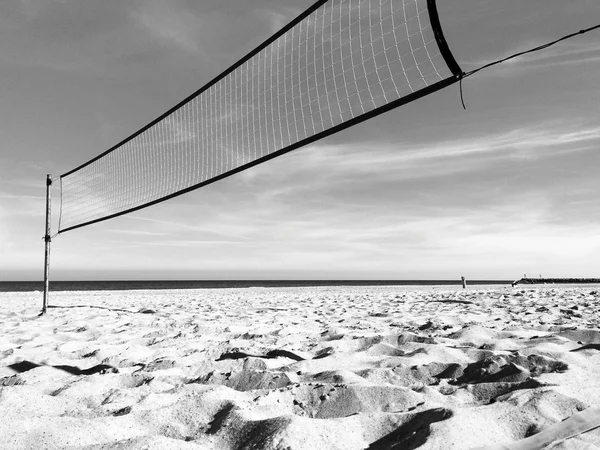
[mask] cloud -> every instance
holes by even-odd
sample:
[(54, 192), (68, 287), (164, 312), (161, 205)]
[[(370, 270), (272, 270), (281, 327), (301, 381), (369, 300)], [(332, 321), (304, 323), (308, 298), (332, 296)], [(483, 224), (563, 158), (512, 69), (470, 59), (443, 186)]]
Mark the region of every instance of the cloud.
[[(0, 60), (7, 66), (22, 70), (31, 67), (41, 68), (59, 72), (82, 73), (117, 79), (120, 83), (134, 77), (139, 81), (141, 77), (159, 77), (155, 69), (161, 61), (181, 66), (191, 65), (197, 68), (198, 60), (205, 57), (202, 44), (208, 41), (203, 33), (204, 25), (203, 17), (186, 1), (147, 0), (124, 2), (117, 0), (105, 0), (98, 2), (91, 0), (21, 0), (23, 4), (17, 9), (5, 6), (0, 1), (0, 39), (10, 44), (10, 51), (0, 52)], [(9, 27), (4, 26), (1, 18), (6, 15), (12, 20)], [(190, 54), (197, 56), (192, 60), (182, 58)]]
[(521, 63), (537, 68), (542, 68), (561, 65), (574, 65), (600, 61), (600, 44), (591, 40), (585, 40), (577, 39), (572, 41), (560, 43), (554, 46), (542, 51), (526, 55), (517, 59), (522, 59)]
[[(467, 207), (456, 211), (440, 203), (435, 210), (409, 205), (387, 210), (374, 208), (375, 215), (342, 208), (326, 214), (310, 213), (310, 220), (294, 219), (295, 215), (278, 217), (276, 207), (270, 210), (265, 222), (256, 221), (254, 216), (246, 214), (251, 209), (238, 211), (236, 219), (260, 230), (259, 239), (252, 242), (241, 242), (224, 239), (215, 241), (191, 238), (187, 234), (171, 239), (138, 240), (112, 243), (120, 248), (145, 248), (151, 254), (161, 247), (161, 256), (174, 271), (193, 267), (197, 274), (216, 269), (226, 270), (229, 274), (251, 269), (276, 277), (280, 270), (288, 270), (294, 277), (345, 276), (370, 276), (374, 274), (384, 278), (432, 277), (455, 277), (466, 275), (471, 278), (483, 277), (498, 278), (515, 276), (524, 272), (541, 272), (546, 275), (557, 274), (556, 255), (561, 255), (561, 264), (570, 266), (572, 276), (582, 276), (581, 269), (600, 247), (600, 241), (593, 225), (569, 226), (548, 222), (554, 206), (542, 193), (525, 193), (493, 202), (486, 208)], [(577, 229), (577, 234), (573, 236), (567, 231)], [(296, 204), (299, 210), (304, 205)]]
[(178, 247), (205, 246), (237, 245), (243, 244), (244, 242), (227, 240), (199, 240), (172, 239), (170, 240), (160, 240), (134, 241), (128, 240), (124, 242), (115, 240), (106, 240), (103, 242), (117, 244), (121, 247), (129, 248), (150, 247), (167, 247), (174, 248)]
[(268, 11), (264, 14), (268, 19), (270, 26), (270, 30), (273, 34), (277, 32), (285, 26), (289, 21), (289, 20), (286, 14), (282, 14), (278, 12), (272, 11)]
[[(571, 41), (561, 42), (540, 51), (525, 54), (506, 61), (488, 70), (490, 75), (505, 76), (507, 72), (516, 73), (532, 70), (537, 70), (560, 66), (575, 65), (580, 65), (600, 62), (600, 45), (596, 41), (575, 38)], [(548, 42), (529, 41), (500, 54), (490, 55), (484, 60), (463, 62), (464, 66), (470, 66), (475, 69), (497, 60), (503, 59), (515, 54), (546, 44)]]
[(26, 199), (40, 201), (45, 199), (45, 196), (38, 196), (28, 195), (16, 194), (0, 193), (0, 198), (3, 199), (24, 200)]
[(258, 17), (266, 19), (270, 29), (271, 34), (274, 34), (279, 31), (296, 17), (300, 15), (302, 11), (296, 8), (286, 7), (280, 7), (275, 10), (266, 10), (262, 9), (255, 12)]
[(252, 238), (240, 235), (203, 227), (193, 225), (183, 222), (168, 221), (164, 220), (138, 216), (134, 215), (130, 215), (125, 217), (135, 220), (149, 222), (155, 225), (165, 226), (172, 229), (181, 229), (198, 233), (198, 232), (231, 238), (235, 238), (239, 241), (251, 241)]
[[(547, 122), (526, 127), (516, 128), (505, 133), (472, 135), (452, 140), (408, 143), (370, 142), (336, 145), (319, 144), (310, 146), (305, 150), (290, 155), (290, 159), (281, 160), (281, 170), (276, 170), (271, 166), (264, 164), (242, 174), (247, 182), (259, 181), (268, 175), (271, 179), (276, 176), (282, 178), (281, 189), (286, 190), (284, 179), (294, 181), (293, 171), (302, 170), (303, 176), (298, 180), (301, 184), (305, 179), (304, 174), (310, 171), (317, 175), (323, 174), (327, 183), (335, 182), (337, 178), (357, 180), (357, 177), (372, 176), (377, 180), (390, 177), (394, 180), (437, 177), (477, 170), (498, 163), (498, 160), (533, 160), (589, 150), (597, 147), (600, 142), (600, 127), (588, 124)], [(315, 176), (311, 184), (319, 183), (319, 176)]]
[(202, 19), (185, 6), (181, 1), (175, 0), (168, 1), (164, 0), (146, 0), (136, 2), (135, 7), (130, 10), (130, 14), (134, 21), (158, 41), (165, 45), (175, 47), (187, 52), (194, 53), (200, 52), (202, 48), (200, 42), (198, 30), (202, 28)]
[[(140, 236), (149, 236), (153, 237), (158, 236), (164, 236), (168, 234), (166, 233), (135, 229), (134, 230), (126, 229), (111, 229), (107, 232), (127, 235)], [(116, 242), (123, 242), (121, 241), (113, 241)]]
[(33, 217), (45, 216), (45, 209), (44, 204), (45, 200), (45, 196), (24, 195), (8, 193), (0, 193), (0, 200), (2, 200), (5, 206), (4, 210), (6, 214), (12, 217), (20, 216)]
[[(577, 170), (578, 166), (594, 168), (595, 149), (600, 142), (600, 128), (590, 124), (546, 122), (535, 126), (518, 128), (505, 133), (470, 136), (442, 143), (426, 142), (393, 145), (389, 143), (372, 142), (350, 145), (316, 145), (278, 158), (237, 175), (205, 195), (231, 213), (214, 219), (213, 226), (218, 227), (219, 223), (242, 222), (257, 242), (284, 242), (289, 250), (289, 236), (298, 236), (304, 247), (314, 244), (328, 250), (337, 245), (350, 245), (358, 254), (362, 244), (373, 253), (401, 248), (424, 252), (435, 251), (439, 243), (447, 241), (443, 234), (466, 236), (482, 235), (491, 241), (496, 234), (511, 236), (516, 243), (523, 234), (530, 235), (537, 229), (546, 230), (545, 237), (567, 233), (571, 226), (586, 225), (597, 221), (594, 170)], [(315, 253), (318, 249), (301, 250)]]

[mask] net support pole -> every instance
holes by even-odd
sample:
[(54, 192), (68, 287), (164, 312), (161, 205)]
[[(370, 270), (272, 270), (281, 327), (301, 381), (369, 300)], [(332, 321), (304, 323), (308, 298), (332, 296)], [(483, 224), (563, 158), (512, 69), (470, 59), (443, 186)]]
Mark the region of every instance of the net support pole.
[(50, 174), (47, 174), (46, 185), (46, 198), (45, 231), (44, 239), (45, 243), (44, 272), (44, 281), (43, 304), (40, 316), (46, 313), (48, 305), (49, 277), (49, 262), (51, 238), (51, 198), (50, 193), (52, 182), (52, 178)]

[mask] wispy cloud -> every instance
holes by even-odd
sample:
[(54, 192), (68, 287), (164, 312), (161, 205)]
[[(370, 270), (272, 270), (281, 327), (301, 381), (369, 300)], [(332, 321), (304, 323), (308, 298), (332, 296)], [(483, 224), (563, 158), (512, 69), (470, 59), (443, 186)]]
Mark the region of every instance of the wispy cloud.
[[(200, 246), (202, 247), (207, 246), (238, 245), (245, 243), (244, 242), (228, 240), (179, 240), (174, 239), (170, 240), (160, 240), (138, 241), (133, 241), (129, 240), (125, 242), (113, 240), (105, 240), (106, 243), (118, 244), (121, 247), (129, 248), (148, 247), (165, 247), (174, 248), (181, 247), (185, 248), (193, 246)], [(245, 244), (251, 244), (250, 242), (246, 242)]]
[[(111, 229), (107, 231), (111, 233), (121, 234), (129, 236), (149, 236), (153, 237), (160, 236), (165, 236), (167, 233), (142, 230), (134, 229), (135, 230), (125, 229)], [(121, 242), (120, 240), (115, 242)]]
[(577, 40), (561, 43), (542, 51), (523, 56), (521, 62), (528, 65), (540, 68), (562, 65), (574, 65), (600, 61), (600, 44), (595, 40)]
[(0, 193), (0, 198), (6, 199), (21, 200), (29, 199), (30, 200), (44, 200), (45, 196), (40, 196), (28, 195), (18, 194)]
[(277, 32), (290, 22), (302, 12), (302, 10), (295, 8), (284, 7), (280, 7), (275, 10), (259, 10), (255, 13), (261, 18), (266, 18), (268, 22), (271, 33), (273, 34)]
[[(585, 40), (575, 38), (575, 40), (563, 42), (539, 51), (522, 55), (513, 59), (508, 60), (499, 65), (485, 71), (489, 75), (505, 76), (507, 72), (518, 73), (525, 71), (570, 65), (580, 65), (590, 63), (596, 63), (600, 61), (600, 45), (594, 40), (589, 39)], [(545, 44), (547, 42), (529, 41), (500, 54), (490, 55), (484, 60), (467, 61), (463, 63), (465, 67), (471, 70), (482, 66), (494, 61), (503, 59), (510, 56)]]
[[(600, 144), (600, 127), (588, 124), (548, 122), (532, 126), (514, 129), (504, 133), (492, 134), (484, 134), (439, 142), (402, 143), (394, 144), (383, 142), (369, 142), (351, 145), (314, 145), (298, 156), (294, 155), (297, 163), (285, 165), (306, 170), (307, 165), (315, 169), (315, 173), (328, 172), (326, 182), (330, 182), (338, 176), (355, 179), (359, 175), (377, 174), (376, 180), (390, 176), (397, 180), (401, 179), (424, 178), (476, 170), (495, 164), (500, 160), (532, 160), (588, 150), (595, 148)], [(270, 172), (270, 178), (280, 173), (282, 177), (289, 178), (290, 174), (283, 171), (275, 171), (270, 167), (265, 166), (248, 172), (243, 175), (249, 181), (255, 180)], [(315, 177), (313, 183), (318, 183), (319, 178)]]
[(272, 11), (268, 11), (265, 15), (269, 18), (270, 29), (271, 33), (275, 33), (285, 26), (289, 21), (287, 15), (278, 12)]
[(233, 234), (213, 229), (209, 229), (197, 226), (188, 224), (190, 223), (169, 221), (145, 217), (141, 217), (133, 215), (125, 216), (126, 217), (133, 220), (148, 222), (157, 225), (163, 225), (171, 229), (180, 229), (212, 235), (222, 236), (242, 240), (250, 241), (253, 239), (244, 235)]
[(0, 193), (0, 200), (2, 200), (5, 206), (4, 211), (12, 216), (18, 216), (37, 217), (45, 215), (44, 200), (45, 202), (44, 196), (23, 195), (8, 193)]
[(202, 28), (202, 18), (196, 15), (181, 2), (177, 0), (148, 0), (141, 2), (136, 2), (135, 7), (130, 10), (130, 14), (134, 21), (144, 29), (159, 42), (165, 45), (172, 46), (188, 52), (195, 53), (200, 52), (202, 48), (200, 42), (198, 30)]

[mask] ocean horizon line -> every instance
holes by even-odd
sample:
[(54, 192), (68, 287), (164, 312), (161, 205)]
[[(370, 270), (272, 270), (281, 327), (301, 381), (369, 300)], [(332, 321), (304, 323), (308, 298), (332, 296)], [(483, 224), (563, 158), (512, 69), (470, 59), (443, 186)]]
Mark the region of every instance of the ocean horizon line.
[[(187, 279), (177, 280), (141, 280), (62, 280), (50, 281), (49, 291), (110, 290), (146, 290), (169, 289), (218, 289), (256, 287), (305, 287), (348, 286), (433, 286), (437, 285), (446, 286), (457, 286), (462, 284), (461, 279), (406, 279), (402, 280), (340, 279), (323, 279), (283, 280), (261, 279), (229, 280), (191, 280)], [(38, 291), (43, 290), (43, 281), (33, 281), (0, 281), (0, 292), (15, 292)], [(467, 279), (467, 284), (474, 285), (490, 284), (495, 285), (510, 284), (515, 280), (487, 280)]]

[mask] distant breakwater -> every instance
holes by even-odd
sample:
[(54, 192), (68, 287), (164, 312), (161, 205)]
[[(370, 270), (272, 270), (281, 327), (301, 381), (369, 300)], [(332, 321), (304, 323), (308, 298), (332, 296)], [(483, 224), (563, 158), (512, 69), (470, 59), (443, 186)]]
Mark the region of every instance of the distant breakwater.
[(600, 278), (522, 278), (517, 280), (512, 283), (513, 286), (520, 284), (600, 284)]

